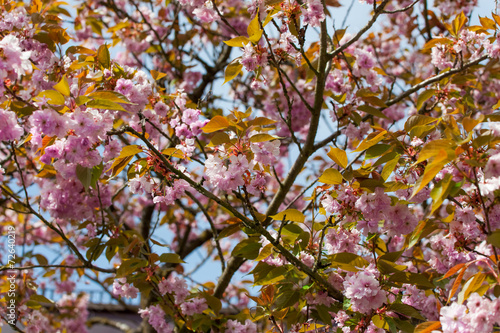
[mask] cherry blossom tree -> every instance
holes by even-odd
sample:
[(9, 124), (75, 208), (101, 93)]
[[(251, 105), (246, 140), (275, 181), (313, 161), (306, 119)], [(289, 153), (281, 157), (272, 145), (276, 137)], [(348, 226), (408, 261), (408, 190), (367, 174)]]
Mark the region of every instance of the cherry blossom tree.
[[(349, 11), (350, 1), (326, 0), (150, 0), (92, 0), (67, 3), (54, 0), (0, 1), (0, 228), (2, 232), (0, 317), (18, 332), (87, 332), (91, 325), (102, 322), (126, 332), (202, 332), (243, 333), (266, 332), (494, 332), (500, 328), (500, 112), (500, 45), (497, 39), (500, 19), (494, 12), (482, 18), (475, 14), (477, 0), (359, 0), (371, 13), (360, 31), (342, 27), (339, 6)], [(126, 308), (135, 299), (144, 322), (138, 329), (111, 320), (88, 319), (88, 295), (79, 288), (81, 281), (92, 281)], [(199, 282), (191, 276), (195, 251), (216, 273)], [(54, 300), (42, 295), (43, 285), (54, 285), (58, 296)]]

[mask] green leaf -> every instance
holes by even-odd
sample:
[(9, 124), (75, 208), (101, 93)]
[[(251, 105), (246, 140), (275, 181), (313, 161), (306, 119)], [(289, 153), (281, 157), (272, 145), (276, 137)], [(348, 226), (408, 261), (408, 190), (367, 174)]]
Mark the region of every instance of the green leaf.
[(63, 76), (59, 83), (56, 84), (53, 88), (60, 93), (65, 96), (70, 96), (70, 88), (65, 74)]
[(407, 316), (409, 316), (418, 319), (422, 320), (426, 320), (425, 319), (416, 308), (412, 307), (412, 306), (400, 303), (392, 303), (387, 309)]
[(301, 295), (299, 291), (290, 289), (288, 290), (284, 290), (278, 294), (278, 296), (275, 301), (274, 305), (277, 309), (281, 309), (289, 307), (295, 305), (298, 301), (299, 303), (300, 297)]
[(327, 156), (331, 158), (335, 163), (345, 169), (348, 164), (348, 160), (346, 152), (343, 150), (335, 147), (331, 147), (329, 153), (328, 151)]
[(229, 64), (227, 66), (225, 70), (224, 77), (225, 79), (223, 83), (224, 84), (230, 81), (240, 74), (242, 71), (243, 66), (240, 62), (240, 58), (236, 58)]
[(280, 221), (284, 220), (302, 223), (305, 221), (305, 215), (301, 212), (296, 209), (288, 209), (286, 210), (281, 212), (277, 214), (270, 216), (273, 220)]
[(261, 242), (260, 244), (258, 238), (248, 238), (238, 243), (233, 250), (231, 254), (231, 256), (236, 257), (241, 257), (252, 260), (258, 257), (259, 255), (259, 251), (262, 246)]
[(216, 297), (206, 292), (201, 293), (201, 294), (205, 299), (207, 303), (208, 306), (213, 310), (216, 315), (218, 315), (222, 307), (222, 304), (220, 300)]
[(55, 302), (42, 295), (34, 294), (30, 296), (30, 300), (41, 303), (55, 304), (53, 303)]
[(357, 109), (364, 112), (379, 118), (382, 118), (387, 119), (388, 117), (378, 109), (376, 108), (365, 104), (358, 107)]
[(498, 248), (500, 248), (500, 230), (496, 230), (487, 237), (487, 242), (492, 245)]
[(326, 184), (333, 184), (331, 185), (341, 184), (343, 180), (343, 178), (341, 174), (338, 170), (331, 168), (326, 170), (325, 170), (321, 176), (319, 177), (319, 181)]
[(272, 269), (266, 274), (260, 278), (258, 279), (254, 279), (254, 285), (267, 285), (275, 283), (284, 279), (287, 272), (287, 268), (284, 266), (281, 266), (277, 267), (272, 267)]
[(367, 149), (367, 151), (365, 153), (365, 160), (372, 159), (379, 156), (383, 154), (393, 146), (386, 144), (377, 144)]
[(97, 59), (101, 66), (107, 69), (108, 69), (111, 67), (111, 63), (110, 54), (107, 46), (106, 45), (102, 45), (98, 48), (97, 53)]
[(133, 258), (129, 259), (124, 259), (120, 266), (117, 270), (116, 274), (116, 278), (118, 278), (125, 277), (138, 270), (141, 268), (148, 266), (148, 262), (146, 259), (136, 258)]
[(389, 277), (389, 281), (393, 282), (406, 283), (415, 285), (423, 289), (431, 289), (435, 287), (428, 279), (428, 278), (423, 275), (423, 274), (408, 272), (399, 272), (394, 274)]
[(210, 133), (224, 129), (225, 129), (230, 126), (228, 119), (222, 116), (214, 116), (202, 129), (204, 133)]
[(86, 192), (89, 188), (91, 183), (92, 177), (92, 169), (90, 168), (84, 167), (79, 164), (77, 164), (76, 169), (76, 173), (77, 177), (80, 181)]
[(164, 253), (162, 254), (161, 254), (159, 259), (161, 262), (168, 263), (172, 263), (176, 264), (185, 263), (180, 257), (178, 254), (174, 253)]

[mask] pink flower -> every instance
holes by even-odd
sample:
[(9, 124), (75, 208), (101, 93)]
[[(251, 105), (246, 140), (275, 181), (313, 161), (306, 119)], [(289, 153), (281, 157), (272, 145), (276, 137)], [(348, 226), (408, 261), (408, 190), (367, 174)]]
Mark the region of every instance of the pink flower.
[(135, 287), (126, 282), (126, 277), (115, 280), (113, 284), (113, 291), (112, 291), (114, 295), (123, 297), (128, 298), (136, 298), (138, 295), (139, 290)]
[(310, 254), (306, 252), (302, 251), (299, 256), (300, 261), (301, 261), (307, 266), (311, 268), (313, 267), (315, 262), (315, 258)]
[(387, 299), (384, 291), (380, 289), (379, 283), (375, 276), (366, 271), (360, 271), (348, 277), (347, 277), (343, 283), (345, 290), (345, 296), (351, 300), (351, 306), (352, 310), (366, 314), (373, 310), (382, 306)]
[(254, 154), (254, 161), (263, 165), (270, 165), (276, 162), (279, 155), (280, 140), (272, 140), (274, 141), (269, 141), (261, 143), (253, 143), (250, 145), (251, 149)]
[(329, 228), (327, 234), (325, 238), (325, 248), (328, 252), (328, 254), (334, 254), (344, 252), (356, 253), (359, 246), (357, 245), (360, 240), (360, 233), (357, 229), (348, 230), (341, 227), (336, 228)]
[(313, 27), (317, 27), (320, 26), (320, 23), (325, 20), (325, 15), (323, 5), (321, 1), (322, 0), (308, 0), (304, 2), (308, 5), (304, 13), (303, 11), (304, 23), (305, 24), (307, 24)]
[(324, 194), (323, 199), (322, 198), (321, 203), (323, 207), (328, 214), (332, 214), (340, 212), (341, 206), (330, 194)]
[(30, 61), (31, 51), (25, 51), (21, 48), (19, 39), (15, 35), (9, 34), (3, 38), (0, 42), (0, 48), (3, 49), (2, 60), (0, 63), (0, 69), (10, 70), (12, 69), (17, 74), (15, 78), (19, 78), (23, 75), (32, 71), (32, 66)]
[(17, 122), (17, 116), (13, 111), (7, 110), (0, 108), (0, 141), (10, 141), (19, 140), (24, 132)]
[(190, 316), (201, 313), (208, 308), (205, 299), (201, 298), (195, 298), (188, 301), (183, 302), (181, 305), (181, 309), (184, 314)]
[(490, 178), (500, 176), (500, 153), (498, 153), (490, 157), (484, 169), (484, 174), (486, 178)]
[(243, 325), (239, 322), (235, 320), (228, 320), (226, 326), (226, 333), (256, 333), (257, 331), (257, 325), (250, 320), (248, 318)]
[(449, 306), (445, 306), (441, 308), (440, 313), (440, 320), (442, 327), (443, 333), (465, 333), (472, 332), (467, 325), (467, 321), (466, 314), (467, 309), (465, 305), (463, 305), (453, 302)]
[(194, 9), (193, 13), (201, 22), (206, 23), (210, 23), (214, 21), (218, 18), (218, 16), (217, 12), (213, 9), (213, 5), (210, 1), (206, 1), (204, 5), (202, 7)]
[(173, 333), (173, 325), (166, 322), (165, 317), (165, 313), (160, 305), (155, 305), (144, 309), (140, 309), (138, 312), (141, 316), (141, 318), (147, 318), (150, 325), (159, 333)]
[(244, 66), (247, 71), (254, 71), (257, 67), (265, 65), (267, 61), (267, 53), (264, 51), (261, 53), (256, 52), (255, 48), (251, 42), (250, 42), (244, 46), (243, 54), (240, 62)]
[(164, 295), (168, 293), (175, 294), (175, 302), (178, 304), (182, 303), (189, 293), (186, 282), (178, 277), (173, 277), (175, 278), (170, 277), (169, 279), (162, 279), (158, 286), (161, 294)]

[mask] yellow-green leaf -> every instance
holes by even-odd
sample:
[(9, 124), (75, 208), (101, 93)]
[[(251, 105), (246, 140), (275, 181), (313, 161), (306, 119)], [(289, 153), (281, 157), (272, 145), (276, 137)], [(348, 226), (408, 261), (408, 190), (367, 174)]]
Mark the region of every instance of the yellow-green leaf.
[(372, 320), (373, 324), (379, 328), (384, 330), (389, 331), (389, 326), (386, 320), (380, 315), (374, 315), (371, 320)]
[(93, 99), (87, 102), (86, 106), (93, 108), (100, 109), (115, 110), (128, 112), (119, 104), (106, 99), (98, 98), (100, 99)]
[(450, 193), (452, 180), (452, 175), (447, 173), (442, 180), (437, 183), (431, 191), (430, 195), (433, 200), (431, 214), (432, 214), (440, 207), (444, 200), (445, 199), (447, 198), (449, 193)]
[(174, 253), (162, 253), (159, 258), (161, 262), (170, 263), (180, 264), (181, 263), (185, 263), (180, 257), (178, 254)]
[(439, 140), (434, 140), (427, 143), (422, 149), (419, 155), (419, 157), (416, 163), (417, 164), (429, 159), (433, 158), (437, 156), (442, 156), (443, 152), (445, 157), (452, 159), (455, 157), (455, 150), (456, 144), (452, 140), (444, 139), (437, 139)]
[(364, 267), (369, 265), (368, 261), (360, 256), (355, 254), (346, 252), (342, 252), (328, 256), (331, 262), (333, 267), (342, 269), (347, 271), (356, 272)]
[(492, 245), (498, 248), (500, 248), (500, 230), (498, 230), (490, 234), (487, 238), (487, 242)]
[(111, 67), (111, 63), (110, 54), (107, 46), (106, 45), (102, 45), (98, 48), (97, 53), (97, 59), (101, 66), (108, 69)]
[[(249, 37), (249, 40), (253, 42), (253, 43), (257, 43), (260, 39), (263, 33), (259, 25), (259, 15), (257, 14), (251, 21), (248, 27), (247, 28), (247, 33)], [(257, 8), (257, 12), (258, 14), (258, 10)]]
[(237, 36), (239, 37), (235, 37), (227, 41), (224, 41), (225, 44), (232, 47), (243, 47), (249, 43), (250, 42), (249, 38), (242, 36)]
[(369, 105), (365, 104), (358, 107), (358, 110), (367, 113), (376, 117), (381, 118), (387, 119), (388, 117), (378, 109)]
[(276, 139), (278, 138), (269, 134), (263, 133), (258, 133), (260, 134), (256, 134), (251, 137), (250, 137), (249, 141), (254, 143), (270, 141)]
[(57, 105), (62, 105), (65, 103), (65, 99), (63, 95), (59, 92), (55, 90), (47, 90), (40, 92), (35, 99), (36, 101), (40, 101), (43, 97), (44, 98), (46, 99), (48, 104)]
[(125, 157), (132, 156), (141, 152), (143, 152), (143, 150), (141, 146), (137, 145), (129, 145), (124, 147), (123, 147), (121, 151), (119, 156), (116, 158), (121, 158)]
[(53, 88), (65, 96), (70, 96), (70, 88), (65, 74), (60, 81), (60, 82), (56, 84)]
[(415, 329), (414, 333), (429, 333), (440, 328), (441, 327), (441, 323), (438, 321), (429, 321), (431, 322), (427, 322), (419, 324)]
[(321, 176), (319, 177), (319, 181), (326, 184), (333, 184), (331, 185), (341, 184), (343, 180), (343, 178), (341, 174), (338, 170), (331, 168), (326, 170), (325, 170)]
[(166, 148), (168, 149), (164, 149), (161, 153), (165, 155), (182, 159), (186, 158), (185, 157), (184, 153), (180, 150), (176, 148)]
[(132, 258), (130, 259), (124, 259), (121, 264), (119, 268), (117, 269), (116, 276), (118, 278), (125, 277), (135, 271), (148, 265), (148, 261), (145, 259), (136, 258)]
[(479, 17), (480, 22), (483, 27), (487, 29), (495, 30), (496, 28), (496, 26), (495, 21), (489, 18), (485, 17)]
[(452, 32), (456, 37), (460, 31), (466, 23), (468, 19), (467, 18), (462, 11), (461, 13), (456, 16), (452, 23)]
[(329, 152), (327, 154), (335, 163), (343, 168), (344, 168), (348, 165), (348, 160), (346, 152), (343, 150), (335, 147), (331, 147)]
[(224, 77), (225, 79), (223, 83), (224, 84), (230, 81), (240, 74), (242, 71), (243, 66), (240, 62), (240, 58), (238, 58), (234, 60), (229, 64), (228, 65), (225, 70)]
[(93, 99), (100, 100), (104, 99), (110, 102), (128, 104), (133, 104), (123, 95), (119, 93), (111, 91), (97, 91), (87, 95), (87, 96)]
[(284, 220), (302, 223), (305, 221), (305, 215), (301, 212), (296, 209), (288, 209), (286, 210), (281, 212), (275, 215), (270, 216), (273, 220), (280, 221)]
[(447, 45), (454, 44), (452, 43), (454, 42), (447, 38), (434, 38), (426, 43), (423, 47), (422, 49), (424, 50), (431, 49), (431, 48), (436, 46), (439, 44)]
[(480, 288), (486, 277), (487, 276), (483, 273), (477, 273), (468, 280), (464, 285), (458, 295), (457, 300), (458, 303), (461, 304), (466, 300), (468, 299), (471, 294)]
[(397, 155), (392, 159), (387, 162), (384, 166), (382, 171), (380, 175), (381, 175), (382, 179), (387, 180), (394, 170), (397, 165), (398, 164), (400, 155), (399, 154), (395, 154)]
[(222, 116), (214, 116), (202, 129), (204, 133), (211, 133), (220, 130), (225, 129), (230, 126), (228, 119)]
[(462, 121), (462, 124), (465, 130), (468, 132), (472, 131), (477, 125), (483, 121), (485, 117), (481, 114), (478, 118), (479, 119), (473, 119), (469, 117), (464, 117)]
[(419, 115), (411, 115), (407, 120), (404, 126), (406, 132), (408, 132), (415, 127), (429, 124), (438, 120), (437, 118), (429, 117), (431, 116)]
[(386, 130), (383, 130), (374, 136), (370, 135), (359, 144), (358, 147), (352, 152), (357, 152), (365, 150), (373, 146), (379, 142), (384, 139), (387, 132)]
[(210, 143), (206, 146), (211, 147), (218, 146), (230, 142), (230, 138), (228, 134), (224, 132), (218, 132), (212, 137)]
[(416, 108), (418, 110), (420, 110), (423, 104), (432, 97), (435, 96), (436, 92), (436, 89), (428, 89), (430, 90), (426, 90), (419, 95), (417, 99), (417, 103)]
[(276, 123), (276, 121), (270, 119), (265, 117), (258, 117), (252, 120), (247, 124), (250, 126), (262, 126), (271, 125)]
[(420, 177), (414, 187), (414, 190), (412, 196), (413, 197), (430, 182), (443, 168), (450, 160), (448, 157), (446, 152), (442, 149), (436, 157), (427, 165), (421, 178)]
[(159, 80), (166, 76), (167, 74), (154, 70), (151, 70), (150, 72), (152, 76), (155, 81), (158, 80)]

